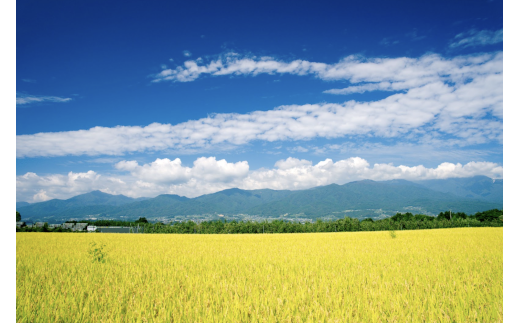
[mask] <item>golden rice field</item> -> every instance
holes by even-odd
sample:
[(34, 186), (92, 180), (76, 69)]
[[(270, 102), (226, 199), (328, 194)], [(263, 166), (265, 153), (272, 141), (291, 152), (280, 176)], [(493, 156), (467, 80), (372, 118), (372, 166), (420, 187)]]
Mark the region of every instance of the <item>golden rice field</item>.
[[(501, 322), (503, 318), (503, 228), (459, 228), (431, 230), (399, 231), (393, 240), (388, 232), (373, 232), (249, 235), (181, 235), (66, 233), (17, 233), (17, 277), (16, 314), (18, 322), (359, 322)], [(106, 245), (107, 262), (92, 262), (92, 256), (88, 253), (90, 241)]]

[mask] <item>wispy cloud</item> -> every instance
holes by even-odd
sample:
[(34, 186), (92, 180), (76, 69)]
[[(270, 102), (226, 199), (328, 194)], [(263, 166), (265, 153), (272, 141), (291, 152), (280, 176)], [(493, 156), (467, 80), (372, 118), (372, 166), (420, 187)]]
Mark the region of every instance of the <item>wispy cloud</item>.
[(135, 126), (97, 127), (86, 130), (25, 135), (17, 136), (17, 157), (80, 155), (122, 155), (129, 152), (174, 149), (185, 150), (214, 148), (220, 145), (234, 146), (243, 145), (256, 141), (268, 141), (307, 140), (315, 138), (338, 138), (346, 136), (397, 138), (403, 142), (425, 138), (455, 142), (459, 145), (467, 145), (502, 141), (502, 67), (502, 53), (475, 55), (446, 59), (436, 55), (428, 55), (420, 58), (372, 59), (348, 58), (335, 65), (297, 61), (285, 63), (266, 58), (255, 61), (251, 59), (235, 59), (227, 62), (215, 61), (206, 66), (199, 66), (193, 61), (192, 67), (178, 72), (188, 78), (196, 78), (200, 73), (196, 70), (212, 70), (214, 75), (244, 73), (288, 73), (305, 74), (312, 73), (324, 79), (347, 79), (351, 82), (364, 82), (344, 89), (329, 90), (328, 93), (343, 94), (375, 90), (400, 91), (380, 100), (366, 102), (348, 101), (342, 104), (330, 103), (280, 106), (272, 110), (258, 111), (242, 114), (214, 114), (202, 119), (188, 121), (174, 125), (154, 123), (144, 127)]
[(19, 93), (17, 93), (16, 103), (17, 105), (21, 105), (40, 102), (67, 102), (73, 99), (70, 98), (66, 98), (54, 96), (38, 96), (30, 95)]
[(184, 56), (187, 57), (191, 57), (192, 55), (190, 51), (186, 50), (184, 50), (183, 53)]
[(449, 160), (457, 160), (461, 162), (476, 161), (480, 161), (502, 155), (502, 149), (500, 145), (494, 148), (474, 148), (462, 147), (464, 143), (451, 140), (438, 140), (429, 136), (424, 136), (419, 142), (402, 142), (392, 143), (370, 142), (360, 142), (348, 141), (340, 143), (317, 145), (305, 145), (304, 148), (319, 156), (342, 155), (353, 155), (362, 156), (369, 159), (380, 159), (397, 161), (403, 163), (414, 161), (424, 163), (434, 163)]
[(293, 153), (304, 153), (309, 151), (309, 149), (301, 146), (298, 146), (294, 147), (288, 148), (288, 152), (289, 151)]
[(488, 45), (500, 43), (503, 41), (503, 30), (492, 31), (488, 30), (483, 30), (479, 31), (474, 29), (470, 30), (471, 31), (460, 33), (455, 36), (451, 44), (450, 43), (450, 48), (454, 48), (461, 47), (465, 48), (468, 47), (472, 47)]
[(264, 188), (297, 190), (335, 183), (339, 184), (362, 179), (382, 180), (401, 179), (411, 180), (434, 179), (483, 175), (495, 178), (503, 178), (503, 167), (495, 163), (485, 162), (471, 162), (464, 164), (442, 163), (434, 168), (428, 168), (421, 165), (413, 166), (395, 166), (391, 164), (369, 164), (364, 158), (354, 157), (337, 161), (326, 159), (314, 165), (311, 161), (293, 158), (282, 159), (275, 163), (274, 168), (263, 168), (250, 171), (248, 161), (232, 163), (223, 159), (218, 160), (214, 157), (200, 157), (190, 166), (183, 165), (180, 159), (158, 159), (153, 162), (141, 165), (132, 160), (119, 162), (114, 166), (122, 173), (118, 175), (102, 175), (91, 170), (84, 173), (53, 174), (42, 176), (30, 172), (17, 177), (17, 200), (22, 201), (37, 202), (54, 198), (67, 198), (94, 190), (100, 190), (113, 194), (122, 194), (134, 197), (147, 196), (151, 197), (167, 193), (193, 197), (235, 187), (246, 189), (260, 189)]
[(171, 81), (176, 82), (188, 82), (193, 81), (204, 75), (218, 76), (227, 75), (289, 74), (302, 75), (311, 75), (323, 80), (331, 81), (338, 80), (346, 80), (353, 84), (358, 83), (378, 83), (374, 85), (361, 85), (348, 90), (334, 89), (325, 92), (327, 93), (342, 94), (373, 90), (389, 90), (396, 91), (419, 87), (437, 82), (449, 83), (458, 86), (472, 80), (473, 78), (502, 72), (503, 55), (499, 53), (462, 56), (451, 58), (445, 58), (437, 54), (431, 54), (416, 58), (401, 57), (397, 58), (367, 58), (360, 56), (349, 56), (334, 64), (329, 64), (297, 60), (288, 63), (268, 57), (254, 57), (241, 58), (237, 53), (229, 53), (204, 65), (199, 65), (199, 62), (192, 60), (184, 62), (184, 65), (173, 69), (166, 69), (154, 76), (153, 82)]
[(22, 79), (23, 82), (30, 83), (36, 83), (36, 80), (30, 79)]
[(100, 158), (86, 159), (85, 162), (89, 163), (108, 164), (113, 164), (121, 160), (121, 158), (117, 158), (103, 157), (105, 158)]
[(426, 38), (426, 36), (424, 35), (418, 35), (418, 30), (415, 28), (410, 32), (405, 35), (408, 37), (413, 41), (418, 41)]
[(395, 91), (399, 90), (399, 86), (404, 84), (395, 84), (390, 82), (386, 82), (374, 83), (366, 83), (361, 85), (346, 87), (348, 88), (336, 89), (331, 89), (322, 92), (324, 93), (342, 95), (346, 95), (354, 93), (361, 93), (379, 90), (380, 91)]
[[(246, 114), (216, 114), (202, 119), (185, 122), (175, 125), (154, 123), (144, 127), (135, 126), (97, 127), (85, 130), (17, 136), (17, 157), (80, 155), (121, 155), (125, 153), (145, 150), (154, 151), (169, 149), (184, 149), (209, 147), (221, 144), (243, 145), (256, 140), (267, 141), (306, 140), (320, 137), (329, 138), (338, 138), (347, 135), (369, 136), (386, 138), (399, 137), (410, 134), (418, 138), (429, 132), (436, 131), (441, 134), (454, 136), (462, 140), (477, 144), (496, 140), (501, 141), (502, 135), (501, 106), (502, 102), (501, 91), (496, 89), (496, 83), (501, 81), (501, 77), (490, 77), (479, 84), (470, 84), (454, 91), (444, 84), (434, 84), (427, 87), (411, 90), (405, 94), (396, 94), (379, 101), (361, 103), (352, 101), (341, 104), (316, 104), (284, 106), (268, 111), (257, 111)], [(490, 120), (488, 114), (495, 115)]]
[[(401, 141), (418, 140), (437, 134), (436, 140), (456, 140), (463, 145), (502, 141), (502, 54), (484, 56), (459, 58), (463, 63), (449, 63), (459, 67), (451, 70), (452, 74), (440, 76), (427, 74), (422, 80), (413, 73), (414, 69), (405, 72), (412, 74), (410, 81), (398, 76), (402, 81), (392, 83), (393, 89), (412, 87), (404, 93), (397, 93), (379, 101), (363, 102), (349, 101), (342, 104), (331, 103), (281, 106), (273, 110), (252, 112), (244, 114), (216, 114), (197, 120), (192, 120), (174, 125), (154, 123), (144, 127), (135, 126), (97, 127), (85, 130), (17, 136), (17, 157), (80, 155), (121, 155), (129, 152), (174, 149), (186, 150), (224, 145), (244, 145), (257, 140), (262, 141), (308, 140), (315, 138), (338, 138), (346, 136), (362, 136), (386, 138), (397, 138)], [(362, 79), (383, 81), (378, 86), (385, 86), (385, 69), (375, 69)], [(444, 83), (441, 78), (451, 79), (454, 83)], [(443, 63), (435, 60), (430, 64), (437, 65)]]
[(392, 40), (391, 38), (385, 37), (387, 38), (383, 38), (379, 43), (379, 44), (387, 46), (391, 45), (395, 45), (399, 43), (399, 41), (397, 40)]
[[(436, 54), (425, 55), (418, 58), (375, 58), (369, 59), (359, 56), (349, 56), (335, 64), (328, 64), (298, 60), (287, 63), (268, 57), (255, 57), (241, 58), (237, 53), (230, 53), (205, 65), (199, 65), (194, 61), (188, 61), (173, 70), (166, 70), (156, 76), (155, 81), (193, 81), (205, 74), (214, 76), (231, 75), (284, 74), (311, 75), (324, 80), (347, 80), (354, 85), (340, 89), (331, 89), (323, 92), (331, 94), (340, 94), (363, 93), (369, 91), (401, 91), (405, 93), (394, 94), (383, 100), (361, 103), (350, 101), (348, 105), (334, 105), (334, 111), (340, 112), (336, 117), (344, 123), (332, 132), (314, 137), (335, 137), (346, 135), (374, 134), (378, 136), (399, 136), (413, 129), (423, 133), (440, 130), (464, 138), (465, 144), (472, 144), (485, 142), (491, 138), (501, 141), (502, 87), (503, 54), (499, 52), (493, 53), (445, 58)], [(382, 122), (377, 128), (364, 119), (373, 113), (380, 118), (391, 122)], [(308, 139), (314, 136), (293, 136), (288, 138), (273, 136), (274, 140), (289, 140)], [(410, 125), (417, 121), (416, 127), (392, 127), (406, 119), (410, 120)], [(357, 122), (346, 117), (351, 114), (358, 116)], [(318, 126), (327, 127), (316, 119), (312, 123)], [(468, 114), (468, 107), (481, 107)], [(482, 118), (487, 114), (494, 116), (491, 120)], [(377, 106), (381, 114), (369, 109)], [(358, 129), (365, 123), (367, 132)], [(411, 117), (418, 114), (422, 115), (425, 119)], [(433, 126), (427, 129), (424, 125), (433, 123)], [(260, 135), (253, 139), (266, 140)], [(293, 130), (284, 124), (287, 129), (293, 134)], [(478, 129), (480, 124), (488, 126)], [(342, 114), (346, 109), (350, 113)], [(390, 128), (397, 129), (394, 133)]]

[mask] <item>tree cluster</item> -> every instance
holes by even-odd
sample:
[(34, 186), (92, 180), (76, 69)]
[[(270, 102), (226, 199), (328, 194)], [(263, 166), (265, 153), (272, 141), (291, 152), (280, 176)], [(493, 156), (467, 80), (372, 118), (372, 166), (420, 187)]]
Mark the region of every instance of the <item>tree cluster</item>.
[(21, 228), (17, 228), (15, 232), (72, 232), (72, 230), (70, 229), (65, 229), (60, 227), (54, 228), (50, 228), (47, 223), (42, 227), (32, 227), (22, 226)]

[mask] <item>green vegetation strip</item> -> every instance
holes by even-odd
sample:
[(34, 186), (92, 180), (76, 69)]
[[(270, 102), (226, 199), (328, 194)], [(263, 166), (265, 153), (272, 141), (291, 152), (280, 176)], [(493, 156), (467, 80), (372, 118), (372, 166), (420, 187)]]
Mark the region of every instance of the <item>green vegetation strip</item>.
[[(144, 217), (134, 222), (108, 220), (86, 221), (75, 221), (97, 226), (139, 226), (139, 232), (146, 233), (204, 234), (251, 233), (300, 233), (323, 232), (380, 231), (407, 230), (470, 227), (503, 227), (503, 210), (493, 209), (468, 216), (461, 212), (442, 212), (436, 217), (421, 214), (403, 213), (398, 213), (392, 217), (380, 220), (374, 220), (370, 218), (360, 220), (347, 217), (337, 220), (309, 222), (304, 223), (279, 220), (258, 222), (254, 221), (205, 221), (198, 223), (191, 221), (176, 222), (167, 224), (159, 223), (149, 223)], [(59, 228), (53, 229), (45, 226), (40, 228), (17, 228), (17, 232), (71, 232), (67, 229)]]

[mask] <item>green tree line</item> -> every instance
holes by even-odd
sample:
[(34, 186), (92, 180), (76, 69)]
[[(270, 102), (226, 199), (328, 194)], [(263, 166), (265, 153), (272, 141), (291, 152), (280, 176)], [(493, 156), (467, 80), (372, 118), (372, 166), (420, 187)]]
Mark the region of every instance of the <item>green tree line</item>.
[[(307, 222), (303, 223), (279, 220), (270, 221), (266, 220), (260, 222), (254, 221), (228, 221), (224, 220), (196, 222), (192, 221), (187, 221), (164, 224), (160, 222), (150, 224), (144, 217), (134, 222), (110, 220), (82, 221), (76, 221), (98, 226), (134, 226), (138, 224), (144, 233), (206, 234), (216, 234), (279, 233), (336, 232), (405, 230), (470, 227), (503, 227), (503, 211), (496, 209), (481, 212), (469, 216), (462, 212), (441, 212), (437, 217), (420, 214), (404, 213), (397, 213), (392, 217), (379, 220), (368, 218), (361, 220), (354, 218), (346, 217), (342, 219), (324, 221), (319, 219), (315, 222)], [(45, 228), (27, 228), (27, 231), (70, 231), (60, 228), (53, 229)], [(16, 230), (21, 232), (24, 227)]]
[(143, 227), (145, 233), (170, 233), (193, 234), (258, 233), (287, 233), (328, 232), (406, 230), (466, 227), (503, 227), (503, 212), (499, 210), (490, 210), (469, 216), (463, 213), (451, 213), (451, 219), (449, 218), (450, 212), (443, 212), (443, 215), (435, 217), (420, 214), (404, 213), (398, 213), (392, 217), (380, 220), (374, 220), (370, 218), (361, 220), (347, 217), (336, 220), (310, 222), (302, 223), (279, 220), (258, 222), (254, 221), (206, 221), (198, 223), (191, 221), (178, 222), (165, 225), (161, 223), (149, 224)]

